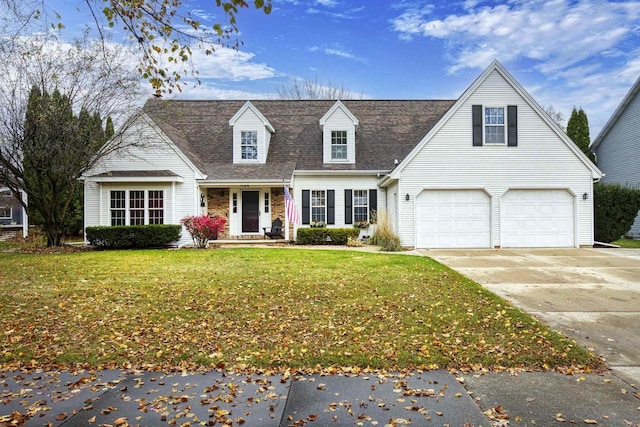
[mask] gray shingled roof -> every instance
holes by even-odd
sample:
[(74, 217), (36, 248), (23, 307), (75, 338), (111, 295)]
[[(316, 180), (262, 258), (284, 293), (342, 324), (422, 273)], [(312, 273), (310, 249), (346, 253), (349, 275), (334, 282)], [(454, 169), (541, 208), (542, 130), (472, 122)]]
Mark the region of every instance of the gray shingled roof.
[(187, 101), (150, 99), (145, 105), (144, 111), (202, 172), (208, 175), (208, 180), (241, 180), (246, 179), (289, 180), (294, 170), (325, 170), (370, 171), (392, 170), (395, 159), (402, 160), (438, 121), (456, 101), (450, 100), (346, 100), (342, 102), (359, 121), (356, 136), (356, 165), (323, 164), (322, 149), (322, 128), (319, 124), (320, 119), (336, 102), (332, 100), (256, 100), (251, 102), (271, 123), (277, 131), (272, 136), (266, 164), (260, 165), (233, 165), (232, 149), (233, 139), (229, 119), (244, 105), (245, 101)]

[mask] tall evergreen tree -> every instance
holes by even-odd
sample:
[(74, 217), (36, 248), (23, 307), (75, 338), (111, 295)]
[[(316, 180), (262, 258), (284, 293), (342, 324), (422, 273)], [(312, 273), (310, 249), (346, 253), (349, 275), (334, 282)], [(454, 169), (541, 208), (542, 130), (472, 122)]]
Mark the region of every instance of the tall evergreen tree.
[(589, 126), (587, 116), (581, 106), (578, 110), (574, 107), (567, 125), (567, 134), (583, 153), (588, 156), (591, 161), (595, 163), (595, 155), (589, 150), (590, 140)]
[(35, 85), (30, 93), (25, 118), (23, 135), (21, 143), (23, 172), (22, 187), (29, 196), (28, 212), (34, 223), (41, 225), (47, 236), (48, 246), (60, 245), (65, 234), (76, 232), (82, 227), (82, 183), (78, 180), (81, 169), (106, 141), (99, 114), (92, 114), (83, 107), (77, 116), (73, 112), (72, 104), (69, 97), (56, 90), (51, 94), (42, 91)]

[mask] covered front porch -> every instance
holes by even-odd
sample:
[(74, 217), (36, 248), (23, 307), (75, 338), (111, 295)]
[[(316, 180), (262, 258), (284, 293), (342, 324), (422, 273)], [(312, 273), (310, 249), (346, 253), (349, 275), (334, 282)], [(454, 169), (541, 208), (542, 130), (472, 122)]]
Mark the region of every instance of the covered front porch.
[(264, 234), (265, 227), (269, 231), (273, 221), (278, 218), (283, 222), (283, 232), (282, 239), (289, 240), (293, 234), (293, 225), (287, 223), (285, 214), (284, 189), (282, 185), (276, 185), (268, 183), (262, 184), (245, 184), (201, 187), (200, 206), (202, 213), (212, 217), (219, 216), (226, 218), (225, 230), (219, 235), (218, 240), (245, 241), (269, 239)]

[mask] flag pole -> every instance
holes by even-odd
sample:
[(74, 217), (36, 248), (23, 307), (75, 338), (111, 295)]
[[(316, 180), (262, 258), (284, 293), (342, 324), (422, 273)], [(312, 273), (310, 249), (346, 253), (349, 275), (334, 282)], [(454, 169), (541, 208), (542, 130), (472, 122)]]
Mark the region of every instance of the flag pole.
[[(285, 240), (288, 241), (290, 240), (289, 219), (289, 215), (287, 214), (286, 199), (284, 188), (283, 189), (283, 205), (285, 210), (284, 214), (285, 220)], [(283, 187), (287, 184), (285, 182), (283, 179)]]

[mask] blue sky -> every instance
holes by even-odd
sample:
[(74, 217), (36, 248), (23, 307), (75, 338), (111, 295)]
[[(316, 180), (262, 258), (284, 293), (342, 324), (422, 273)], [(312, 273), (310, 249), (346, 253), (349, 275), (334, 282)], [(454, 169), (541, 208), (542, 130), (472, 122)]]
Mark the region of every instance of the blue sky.
[[(640, 74), (640, 1), (569, 0), (455, 1), (292, 0), (273, 0), (273, 11), (269, 16), (254, 10), (243, 9), (238, 16), (242, 45), (238, 51), (220, 47), (212, 56), (196, 54), (194, 59), (203, 82), (201, 86), (185, 88), (176, 98), (237, 99), (252, 99), (273, 97), (279, 86), (288, 84), (292, 78), (309, 78), (345, 88), (366, 98), (387, 99), (456, 99), (493, 59), (498, 59), (542, 106), (551, 105), (568, 120), (572, 106), (582, 106), (589, 118), (593, 140)], [(184, 5), (207, 23), (219, 22), (221, 17), (212, 0), (187, 0)], [(61, 12), (70, 32), (89, 21), (86, 15), (73, 16), (70, 23)], [(83, 4), (77, 1), (64, 0), (68, 5)]]

